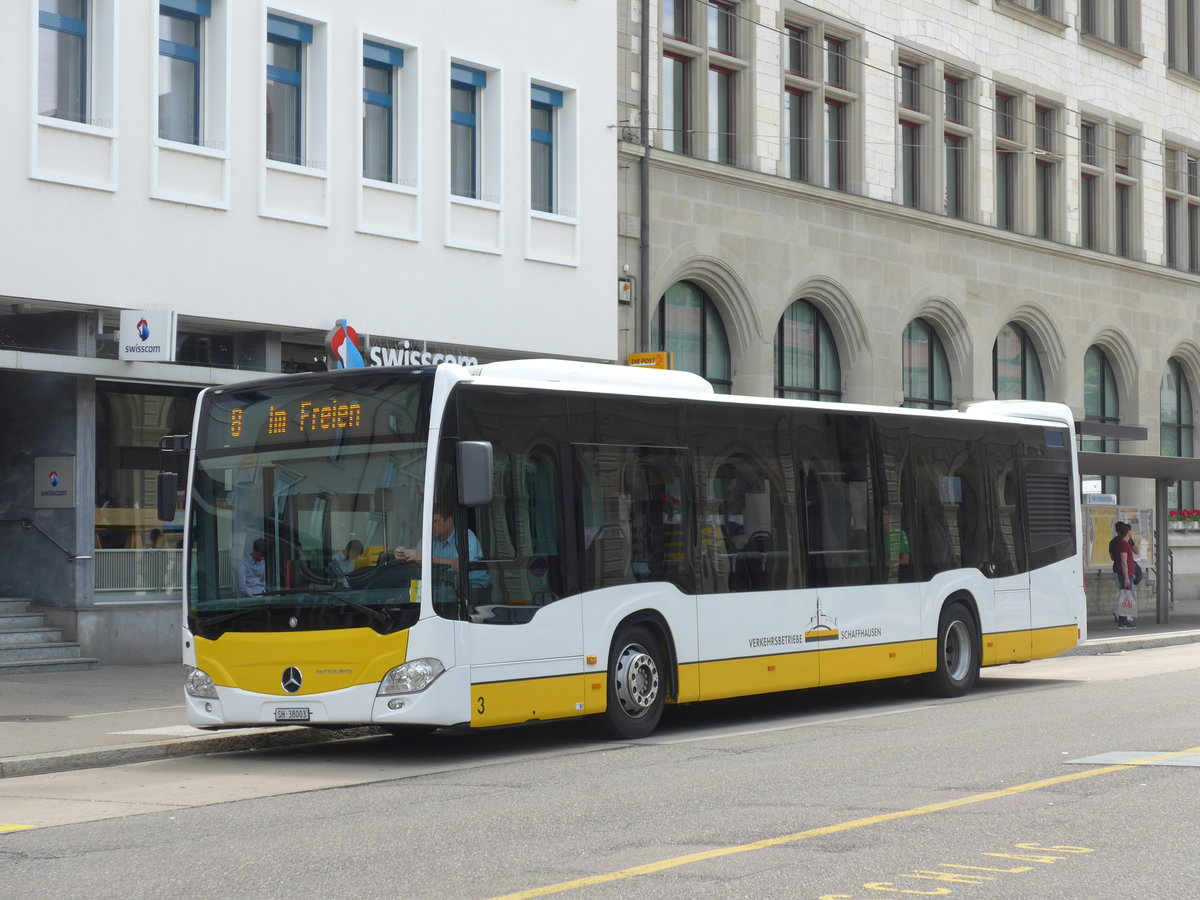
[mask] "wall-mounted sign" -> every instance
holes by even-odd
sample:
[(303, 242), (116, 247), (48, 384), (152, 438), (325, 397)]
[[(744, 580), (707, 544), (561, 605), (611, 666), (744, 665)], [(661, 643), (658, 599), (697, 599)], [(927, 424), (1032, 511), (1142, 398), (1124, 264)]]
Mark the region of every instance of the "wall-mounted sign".
[(640, 353), (632, 353), (627, 356), (627, 365), (634, 367), (642, 367), (662, 369), (673, 369), (673, 354), (665, 351), (660, 352)]
[(328, 352), (328, 368), (332, 370), (360, 368), (366, 366), (360, 348), (360, 338), (355, 329), (347, 324), (347, 319), (338, 319), (333, 329), (327, 334), (326, 345)]
[(392, 343), (372, 344), (369, 351), (370, 366), (433, 366), (444, 362), (467, 366), (479, 365), (478, 359), (472, 355), (454, 352), (452, 348), (441, 348), (427, 344), (423, 341), (412, 342), (405, 340)]
[(120, 324), (118, 336), (119, 359), (127, 361), (175, 361), (177, 314), (169, 310), (122, 310), (120, 314)]
[(75, 504), (75, 457), (41, 457), (34, 460), (34, 508), (73, 508)]

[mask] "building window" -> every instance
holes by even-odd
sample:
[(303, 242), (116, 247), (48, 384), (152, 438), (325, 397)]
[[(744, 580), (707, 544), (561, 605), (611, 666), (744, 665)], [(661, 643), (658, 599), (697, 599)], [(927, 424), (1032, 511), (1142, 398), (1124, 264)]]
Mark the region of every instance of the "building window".
[(663, 149), (672, 152), (687, 154), (691, 151), (690, 140), (691, 134), (689, 119), (691, 89), (689, 81), (690, 65), (687, 58), (673, 54), (664, 54), (662, 98), (663, 110)]
[(973, 183), (971, 149), (973, 145), (972, 111), (968, 103), (968, 91), (970, 83), (964, 76), (946, 74), (943, 79), (942, 129), (944, 150), (943, 169), (943, 211), (945, 215), (960, 219), (968, 217), (968, 185)]
[(530, 203), (533, 210), (551, 213), (556, 212), (559, 199), (557, 188), (559, 172), (556, 162), (559, 112), (563, 106), (563, 91), (533, 84), (531, 88), (531, 124), (530, 141), (531, 163), (530, 181), (531, 185)]
[(202, 138), (203, 40), (205, 23), (211, 12), (210, 0), (174, 0), (159, 4), (159, 48), (158, 119), (159, 137), (165, 140), (200, 145)]
[(994, 107), (995, 121), (995, 188), (996, 224), (999, 229), (1018, 231), (1020, 223), (1018, 200), (1020, 196), (1020, 155), (1026, 148), (1022, 140), (1019, 110), (1022, 98), (1013, 94), (997, 91), (995, 95)]
[(41, 0), (39, 7), (38, 92), (38, 115), (82, 123), (87, 121), (88, 109), (89, 67), (88, 0)]
[(784, 27), (782, 51), (784, 63), (782, 93), (784, 108), (783, 172), (794, 180), (818, 183), (836, 190), (849, 190), (851, 125), (850, 106), (859, 99), (853, 88), (854, 79), (850, 67), (850, 38), (829, 34), (821, 21), (802, 23), (789, 23)]
[(899, 138), (898, 192), (900, 203), (911, 208), (923, 208), (923, 175), (922, 170), (924, 163), (922, 148), (926, 128), (931, 121), (924, 108), (923, 65), (911, 62), (902, 62), (899, 66)]
[(1193, 273), (1200, 273), (1200, 151), (1169, 146), (1164, 149), (1165, 227), (1165, 263), (1170, 267), (1184, 269)]
[[(1085, 422), (1100, 425), (1115, 425), (1120, 423), (1119, 402), (1115, 374), (1106, 354), (1100, 347), (1093, 345), (1086, 351), (1084, 363), (1085, 370), (1084, 403)], [(1080, 449), (1084, 451), (1114, 453), (1119, 452), (1119, 440), (1101, 436), (1087, 438), (1081, 441)], [(1092, 482), (1097, 489), (1092, 492), (1117, 493), (1117, 479), (1113, 476), (1103, 477), (1083, 475), (1083, 480)]]
[(809, 78), (809, 49), (810, 45), (809, 28), (795, 25), (788, 25), (785, 29), (785, 68), (788, 73), (805, 78)]
[(1200, 0), (1167, 0), (1167, 15), (1168, 67), (1200, 78), (1200, 51), (1198, 51), (1198, 31), (1200, 31)]
[(1026, 331), (1016, 323), (1008, 323), (1000, 330), (993, 348), (993, 389), (996, 399), (1004, 400), (1010, 399), (1045, 400), (1045, 387), (1038, 355)]
[(1099, 166), (1096, 138), (1098, 127), (1097, 123), (1085, 121), (1081, 123), (1080, 136), (1081, 175), (1080, 190), (1080, 242), (1083, 247), (1089, 249), (1099, 249), (1098, 241), (1099, 233), (1097, 218), (1097, 183), (1102, 171)]
[(787, 157), (786, 161), (788, 177), (798, 181), (810, 181), (809, 155), (810, 125), (810, 93), (789, 87), (785, 90), (787, 126)]
[(1121, 257), (1134, 258), (1138, 252), (1136, 207), (1138, 178), (1137, 135), (1115, 128), (1114, 190), (1115, 194), (1114, 211), (1115, 253)]
[(268, 159), (299, 165), (303, 165), (304, 109), (304, 59), (307, 46), (313, 42), (312, 25), (268, 14), (266, 155)]
[(662, 0), (663, 34), (685, 42), (689, 39), (688, 18), (688, 11), (693, 0)]
[[(1182, 365), (1177, 358), (1171, 358), (1163, 375), (1160, 386), (1160, 455), (1166, 457), (1179, 457), (1190, 458), (1195, 456), (1194, 431), (1194, 409), (1189, 381)], [(1174, 510), (1195, 508), (1195, 482), (1171, 483), (1168, 489), (1168, 507)]]
[[(701, 155), (715, 162), (736, 165), (738, 146), (737, 134), (739, 117), (738, 102), (739, 76), (748, 66), (748, 61), (734, 56), (738, 44), (736, 4), (722, 0), (703, 5), (707, 14), (688, 19), (685, 0), (663, 4), (663, 48), (661, 98), (661, 147), (672, 152)], [(693, 141), (692, 134), (701, 134), (701, 140)]]
[(1124, 49), (1135, 49), (1140, 39), (1140, 0), (1080, 0), (1079, 21), (1080, 32)]
[(792, 303), (779, 321), (775, 346), (775, 396), (784, 398), (835, 401), (841, 400), (841, 378), (839, 358), (831, 330), (824, 316), (810, 301), (802, 299)]
[(847, 164), (847, 141), (846, 136), (847, 109), (845, 104), (837, 100), (827, 99), (825, 103), (825, 131), (824, 182), (828, 188), (844, 191), (848, 189), (846, 173)]
[(681, 281), (669, 288), (661, 299), (651, 324), (651, 345), (658, 350), (673, 353), (675, 368), (701, 375), (710, 382), (717, 393), (732, 393), (730, 352), (726, 333), (715, 305), (705, 292), (691, 282)]
[(932, 324), (921, 317), (911, 321), (905, 329), (903, 336), (903, 369), (904, 395), (903, 406), (911, 408), (938, 409), (951, 408), (951, 385), (948, 361), (942, 342)]
[(487, 72), (460, 64), (451, 64), (451, 191), (454, 195), (475, 199), (480, 199), (481, 136), (481, 120), (482, 113), (481, 96), (487, 85)]
[(955, 134), (947, 133), (944, 138), (945, 159), (944, 164), (944, 211), (947, 216), (964, 219), (965, 213), (964, 191), (965, 155), (967, 145), (967, 138)]
[(363, 177), (374, 180), (392, 182), (397, 180), (397, 140), (398, 74), (404, 65), (404, 50), (371, 41), (363, 41)]
[(1057, 129), (1058, 109), (1035, 104), (1034, 117), (1034, 151), (1035, 157), (1034, 180), (1034, 235), (1044, 239), (1054, 239), (1058, 237), (1059, 179), (1059, 167), (1062, 159), (1059, 149), (1060, 142)]
[(901, 121), (900, 125), (901, 143), (901, 163), (899, 171), (902, 203), (906, 206), (916, 208), (921, 207), (921, 142), (922, 126), (911, 122)]
[(734, 55), (735, 17), (733, 4), (719, 0), (711, 0), (707, 7), (707, 18), (708, 46), (725, 54)]
[(734, 125), (734, 97), (733, 93), (734, 73), (721, 67), (710, 66), (708, 80), (708, 160), (732, 165), (735, 160), (734, 149), (735, 136)]

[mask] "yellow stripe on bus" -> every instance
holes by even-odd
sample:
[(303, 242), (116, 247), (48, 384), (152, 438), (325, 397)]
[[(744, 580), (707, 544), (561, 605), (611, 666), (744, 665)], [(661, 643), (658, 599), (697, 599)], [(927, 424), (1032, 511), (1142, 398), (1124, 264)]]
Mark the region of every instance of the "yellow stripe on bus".
[[(216, 684), (269, 695), (298, 696), (340, 690), (357, 685), (378, 683), (389, 669), (406, 661), (408, 631), (382, 636), (368, 627), (329, 631), (261, 633), (227, 632), (215, 641), (195, 637), (197, 665), (211, 676)], [(281, 681), (282, 671), (291, 666), (300, 668), (303, 678), (302, 689), (296, 694), (285, 694)]]
[(606, 709), (606, 677), (602, 672), (553, 677), (473, 684), (471, 699), (471, 727), (488, 727), (521, 723), (531, 721), (563, 718), (602, 712)]

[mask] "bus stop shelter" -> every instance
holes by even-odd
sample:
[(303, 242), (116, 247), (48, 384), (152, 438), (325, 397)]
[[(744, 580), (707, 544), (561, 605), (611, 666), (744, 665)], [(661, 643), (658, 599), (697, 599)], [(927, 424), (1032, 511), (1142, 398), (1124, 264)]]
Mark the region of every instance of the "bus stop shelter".
[[(1159, 577), (1155, 578), (1156, 598), (1156, 624), (1167, 624), (1169, 619), (1169, 590), (1166, 561), (1169, 550), (1168, 507), (1168, 488), (1174, 483), (1186, 481), (1200, 481), (1200, 458), (1166, 457), (1121, 453), (1079, 452), (1078, 459), (1081, 474), (1149, 479), (1154, 481), (1154, 526), (1157, 542)], [(1135, 429), (1141, 433), (1141, 439), (1145, 439), (1145, 429)], [(1125, 434), (1126, 439), (1137, 436)]]

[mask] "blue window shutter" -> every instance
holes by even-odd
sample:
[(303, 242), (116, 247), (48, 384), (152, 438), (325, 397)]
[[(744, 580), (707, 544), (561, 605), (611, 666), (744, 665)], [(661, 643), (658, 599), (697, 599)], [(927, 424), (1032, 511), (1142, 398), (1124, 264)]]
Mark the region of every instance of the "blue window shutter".
[(388, 46), (369, 41), (364, 41), (363, 52), (364, 61), (375, 63), (390, 67), (402, 68), (404, 64), (404, 53), (402, 49)]
[(167, 13), (173, 13), (198, 17), (211, 17), (211, 0), (160, 0), (160, 10)]
[(534, 84), (531, 87), (531, 102), (549, 107), (563, 107), (563, 92), (560, 90), (553, 89)]
[(452, 64), (451, 69), (451, 81), (467, 86), (481, 88), (486, 88), (486, 73), (481, 70), (458, 64)]
[(268, 33), (269, 37), (295, 43), (302, 43), (311, 44), (313, 39), (312, 25), (268, 14)]

